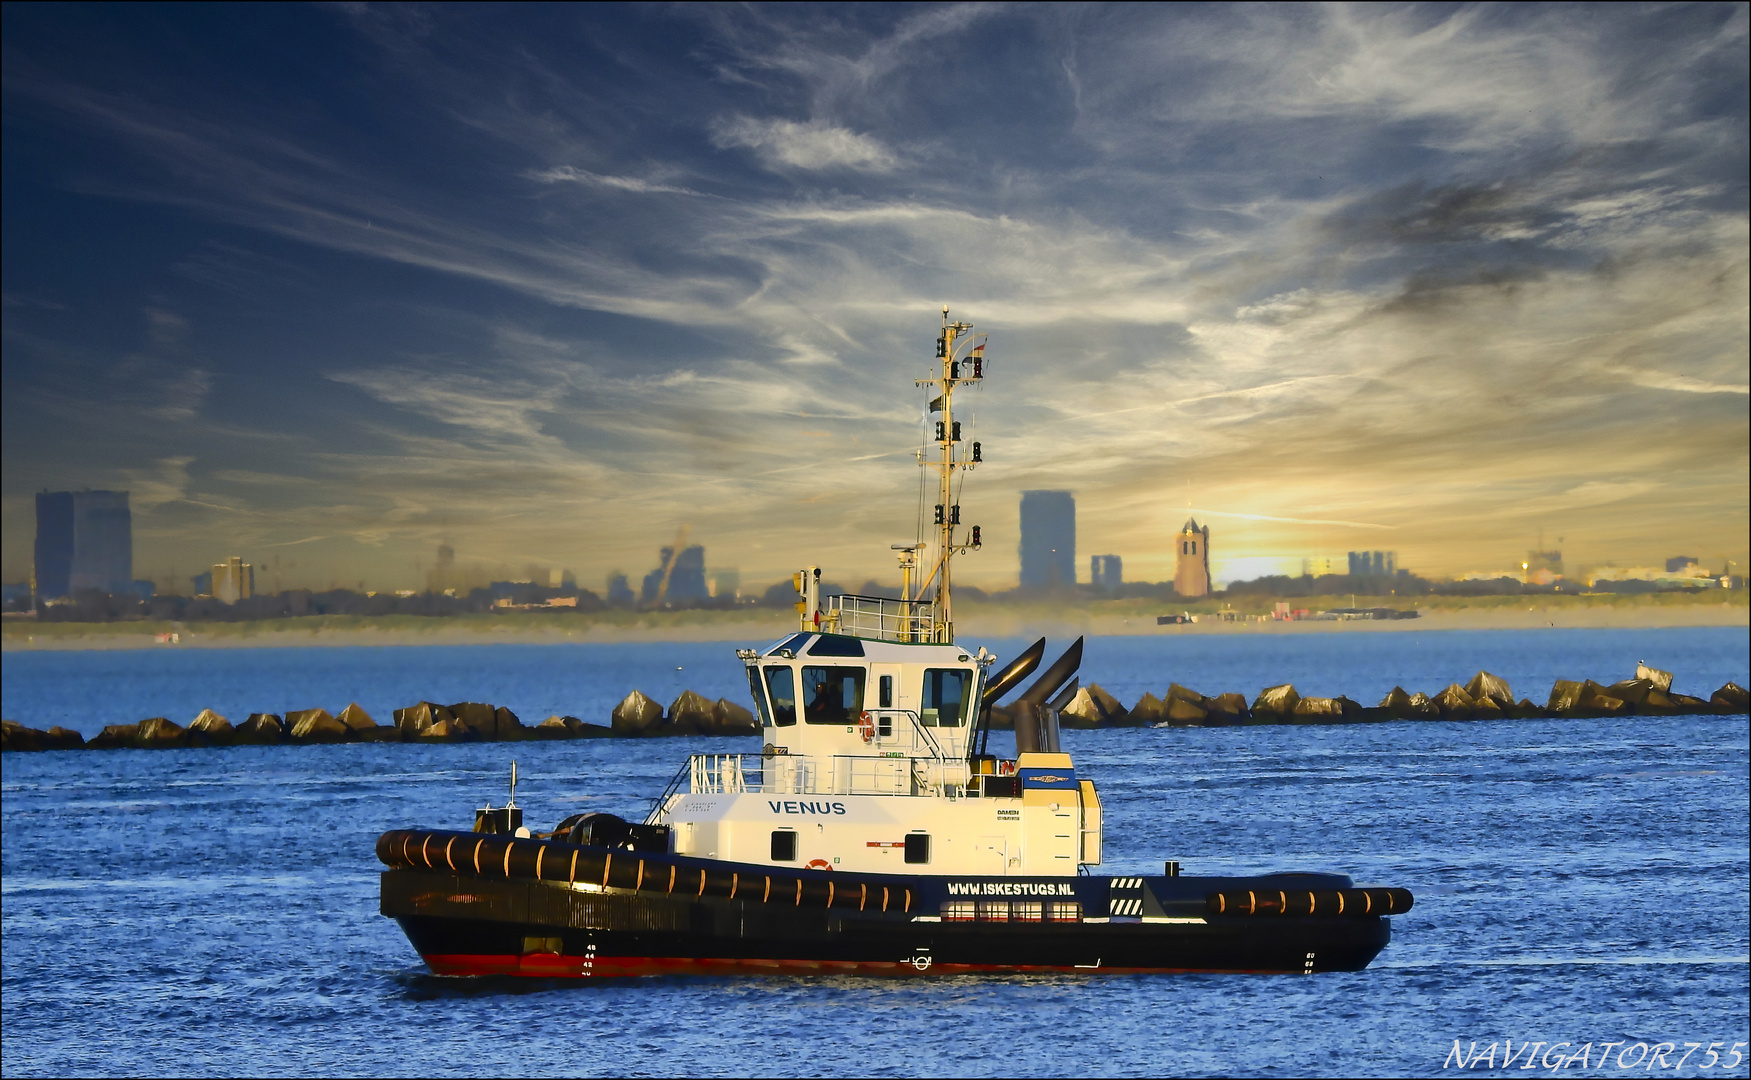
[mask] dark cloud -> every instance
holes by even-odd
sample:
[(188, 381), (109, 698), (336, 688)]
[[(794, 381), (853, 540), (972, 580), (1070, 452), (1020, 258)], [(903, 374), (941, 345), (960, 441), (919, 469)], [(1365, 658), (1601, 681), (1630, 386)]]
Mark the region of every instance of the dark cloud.
[(1499, 240), (1505, 236), (1541, 234), (1557, 226), (1559, 215), (1550, 207), (1533, 204), (1504, 184), (1457, 184), (1432, 187), (1420, 180), (1371, 194), (1327, 218), (1326, 228), (1335, 241), (1345, 244), (1386, 245), (1472, 244)]

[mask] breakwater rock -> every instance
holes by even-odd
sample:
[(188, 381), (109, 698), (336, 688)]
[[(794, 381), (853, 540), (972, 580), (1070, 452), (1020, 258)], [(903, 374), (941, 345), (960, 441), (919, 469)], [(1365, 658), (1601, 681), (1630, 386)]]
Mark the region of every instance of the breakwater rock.
[(711, 700), (693, 691), (684, 691), (667, 709), (636, 689), (613, 709), (608, 726), (572, 717), (555, 715), (529, 727), (508, 707), (478, 702), (460, 702), (447, 705), (425, 701), (393, 711), (393, 725), (379, 725), (362, 706), (352, 702), (337, 714), (321, 708), (294, 710), (284, 714), (254, 713), (237, 726), (211, 709), (204, 709), (184, 727), (165, 717), (152, 717), (133, 724), (109, 725), (90, 740), (59, 726), (43, 731), (4, 721), (4, 751), (36, 751), (70, 749), (158, 749), (214, 746), (396, 742), (447, 743), (702, 735), (759, 736), (759, 723), (749, 708), (726, 699)]
[(1453, 683), (1431, 695), (1395, 687), (1375, 706), (1369, 708), (1345, 696), (1330, 698), (1304, 697), (1290, 684), (1269, 687), (1259, 693), (1249, 707), (1238, 693), (1207, 697), (1172, 683), (1164, 702), (1147, 693), (1130, 714), (1148, 713), (1153, 727), (1230, 726), (1274, 724), (1323, 724), (1417, 720), (1466, 721), (1527, 718), (1599, 718), (1618, 715), (1746, 712), (1751, 700), (1744, 688), (1729, 682), (1707, 699), (1671, 692), (1672, 674), (1639, 664), (1635, 678), (1605, 685), (1592, 681), (1557, 680), (1544, 706), (1525, 698), (1516, 701), (1508, 681), (1482, 670), (1464, 684)]
[(743, 706), (724, 698), (713, 701), (691, 690), (683, 691), (665, 711), (655, 700), (635, 689), (613, 709), (610, 717), (614, 735), (624, 737), (649, 737), (699, 735), (759, 735), (760, 727), (752, 712)]
[[(1506, 680), (1482, 670), (1464, 684), (1453, 683), (1431, 695), (1395, 687), (1375, 706), (1367, 706), (1346, 696), (1305, 698), (1291, 683), (1267, 687), (1250, 701), (1237, 692), (1207, 695), (1172, 682), (1161, 697), (1147, 692), (1129, 708), (1095, 683), (1081, 689), (1058, 711), (1063, 728), (1094, 729), (1146, 726), (1157, 728), (1332, 724), (1418, 720), (1464, 721), (1530, 718), (1599, 718), (1618, 715), (1746, 712), (1748, 707), (1747, 690), (1729, 682), (1706, 699), (1671, 692), (1672, 674), (1640, 665), (1635, 678), (1606, 685), (1591, 681), (1557, 681), (1544, 706), (1524, 698), (1516, 700)], [(992, 708), (992, 728), (1012, 730), (1014, 717), (1007, 707)]]
[(36, 751), (85, 748), (86, 741), (80, 733), (56, 726), (44, 731), (29, 728), (11, 721), (0, 722), (0, 749), (7, 751)]
[[(394, 725), (380, 725), (356, 702), (333, 714), (319, 707), (280, 714), (254, 713), (237, 726), (211, 709), (203, 710), (184, 727), (163, 716), (107, 727), (90, 739), (58, 725), (45, 731), (4, 720), (0, 748), (8, 752), (89, 749), (158, 749), (255, 745), (391, 742), (471, 742), (714, 735), (758, 736), (761, 728), (752, 711), (737, 703), (684, 690), (667, 709), (637, 689), (613, 707), (608, 726), (558, 714), (529, 727), (508, 707), (473, 701), (444, 705), (426, 701), (393, 711)], [(1290, 684), (1267, 687), (1250, 701), (1234, 691), (1209, 696), (1172, 682), (1160, 698), (1149, 692), (1130, 708), (1096, 683), (1079, 687), (1058, 705), (1061, 726), (1078, 729), (1212, 727), (1294, 724), (1335, 724), (1405, 720), (1469, 721), (1544, 717), (1586, 719), (1653, 714), (1745, 713), (1751, 706), (1751, 694), (1731, 681), (1705, 699), (1673, 691), (1671, 674), (1640, 663), (1634, 677), (1613, 683), (1557, 680), (1543, 706), (1525, 698), (1516, 700), (1506, 680), (1480, 670), (1466, 684), (1453, 683), (1431, 695), (1395, 687), (1375, 706), (1366, 707), (1347, 697), (1304, 697)], [(1013, 730), (1013, 714), (999, 705), (990, 711), (993, 729)]]
[(283, 740), (285, 729), (282, 719), (278, 715), (257, 713), (250, 715), (244, 723), (237, 728), (236, 743), (248, 745), (274, 745)]

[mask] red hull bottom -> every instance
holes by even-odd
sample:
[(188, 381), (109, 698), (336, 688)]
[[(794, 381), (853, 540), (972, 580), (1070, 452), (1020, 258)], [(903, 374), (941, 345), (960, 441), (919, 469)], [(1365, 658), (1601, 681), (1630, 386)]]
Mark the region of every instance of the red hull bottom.
[(509, 976), (559, 978), (584, 978), (680, 975), (739, 975), (762, 974), (805, 976), (848, 974), (903, 977), (930, 975), (1041, 973), (1062, 974), (1282, 974), (1287, 971), (1229, 968), (1172, 968), (1166, 967), (1005, 965), (926, 962), (921, 966), (916, 962), (634, 957), (580, 957), (538, 953), (525, 955), (429, 954), (422, 956), (434, 974), (445, 976)]

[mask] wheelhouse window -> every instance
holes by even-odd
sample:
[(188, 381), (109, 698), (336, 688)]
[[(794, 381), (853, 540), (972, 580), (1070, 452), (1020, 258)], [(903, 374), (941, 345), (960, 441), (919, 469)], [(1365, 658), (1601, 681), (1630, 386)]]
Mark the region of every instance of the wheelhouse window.
[(824, 667), (808, 666), (802, 668), (802, 700), (806, 722), (810, 724), (856, 724), (864, 697), (865, 668), (859, 667)]
[(810, 639), (812, 635), (806, 632), (796, 634), (787, 639), (768, 652), (767, 656), (777, 656), (788, 651), (790, 655), (794, 657)]
[(824, 634), (818, 637), (807, 653), (811, 656), (836, 657), (863, 657), (865, 653), (862, 641), (852, 637)]
[(792, 862), (796, 860), (797, 854), (797, 833), (791, 830), (774, 830), (771, 834), (771, 862)]
[(926, 726), (959, 727), (965, 722), (972, 692), (973, 672), (967, 669), (955, 668), (951, 669), (925, 669), (920, 721)]
[(763, 726), (772, 726), (774, 722), (768, 704), (765, 690), (755, 669), (749, 667), (748, 672), (751, 695), (756, 703), (757, 711)]
[(770, 692), (770, 705), (772, 712), (772, 722), (778, 726), (790, 726), (796, 723), (797, 716), (794, 674), (791, 666), (774, 666), (764, 668), (768, 688)]

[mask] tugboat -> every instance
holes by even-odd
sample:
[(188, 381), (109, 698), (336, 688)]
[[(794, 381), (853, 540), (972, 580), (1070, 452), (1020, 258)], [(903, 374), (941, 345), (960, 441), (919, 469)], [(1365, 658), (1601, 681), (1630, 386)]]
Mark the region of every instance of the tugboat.
[(1390, 941), (1389, 916), (1410, 910), (1412, 894), (1400, 888), (1357, 888), (1349, 877), (1322, 872), (1221, 878), (1184, 875), (1173, 860), (1154, 876), (1101, 876), (1103, 818), (1100, 796), (1060, 744), (1058, 713), (1076, 691), (1080, 638), (1005, 710), (1015, 725), (1015, 757), (987, 753), (995, 706), (1033, 674), (1046, 654), (1043, 638), (1000, 668), (995, 655), (956, 642), (951, 603), (951, 560), (981, 546), (980, 527), (961, 528), (956, 481), (982, 461), (981, 445), (963, 440), (953, 395), (985, 378), (985, 337), (944, 310), (933, 377), (916, 381), (934, 395), (935, 449), (918, 457), (938, 478), (932, 542), (896, 545), (903, 581), (900, 599), (821, 593), (821, 570), (812, 566), (796, 573), (798, 629), (764, 650), (738, 649), (763, 731), (761, 754), (692, 755), (638, 823), (600, 812), (567, 817), (550, 833), (530, 833), (515, 800), (515, 765), (507, 805), (478, 809), (472, 831), (399, 829), (380, 836), (381, 913), (396, 920), (432, 972), (440, 975), (570, 977), (751, 973), (925, 975), (983, 972), (1316, 972), (1362, 970)]

